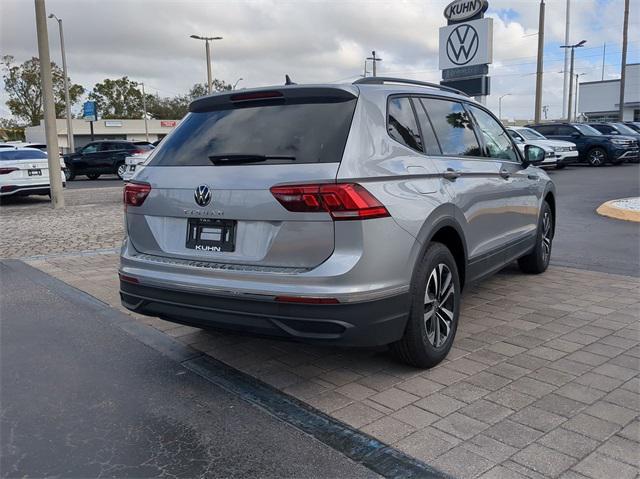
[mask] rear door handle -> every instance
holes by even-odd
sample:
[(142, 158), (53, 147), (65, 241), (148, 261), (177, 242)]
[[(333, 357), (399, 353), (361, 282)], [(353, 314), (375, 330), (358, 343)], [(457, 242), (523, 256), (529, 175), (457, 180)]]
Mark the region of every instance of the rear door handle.
[(499, 174), (502, 178), (507, 179), (511, 176), (510, 172), (506, 169), (501, 169)]
[(449, 180), (454, 181), (462, 175), (462, 174), (459, 170), (455, 170), (451, 168), (449, 168), (443, 173), (443, 177)]

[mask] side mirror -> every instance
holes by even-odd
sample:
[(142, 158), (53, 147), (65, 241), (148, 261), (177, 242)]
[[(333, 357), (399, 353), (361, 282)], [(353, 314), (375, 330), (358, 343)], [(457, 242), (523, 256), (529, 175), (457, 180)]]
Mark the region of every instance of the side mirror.
[(525, 167), (532, 165), (536, 165), (541, 163), (544, 161), (546, 153), (544, 149), (540, 147), (533, 145), (525, 145), (524, 151), (525, 161)]
[(609, 134), (615, 135), (619, 135), (620, 133), (616, 130), (611, 130)]
[(574, 137), (580, 137), (581, 135), (581, 133), (577, 131), (575, 131), (571, 133), (571, 136)]

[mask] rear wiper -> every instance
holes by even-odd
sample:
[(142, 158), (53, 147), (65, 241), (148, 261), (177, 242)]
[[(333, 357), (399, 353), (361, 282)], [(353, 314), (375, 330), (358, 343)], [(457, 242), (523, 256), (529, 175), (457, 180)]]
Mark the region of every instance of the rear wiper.
[(294, 161), (297, 159), (293, 156), (279, 155), (269, 155), (247, 154), (221, 154), (219, 155), (212, 155), (208, 156), (209, 160), (215, 165), (219, 165), (233, 163), (247, 163), (260, 162), (272, 160), (277, 160)]

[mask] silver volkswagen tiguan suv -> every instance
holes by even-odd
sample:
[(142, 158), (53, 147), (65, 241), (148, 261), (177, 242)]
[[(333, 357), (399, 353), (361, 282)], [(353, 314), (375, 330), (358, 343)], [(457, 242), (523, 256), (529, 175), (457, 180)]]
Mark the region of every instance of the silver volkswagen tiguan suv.
[(517, 260), (524, 273), (541, 273), (548, 267), (554, 230), (555, 187), (545, 172), (534, 165), (544, 161), (544, 150), (531, 145), (521, 154), (495, 116), (485, 107), (460, 92), (429, 83), (379, 77), (358, 80), (352, 84), (292, 85), (219, 93), (197, 99), (190, 106), (190, 112), (150, 156), (146, 166), (124, 189), (127, 235), (121, 251), (120, 284), (122, 304), (133, 312), (200, 327), (233, 330), (318, 343), (351, 346), (389, 346), (400, 360), (419, 367), (430, 367), (441, 361), (450, 350), (457, 328), (462, 287)]

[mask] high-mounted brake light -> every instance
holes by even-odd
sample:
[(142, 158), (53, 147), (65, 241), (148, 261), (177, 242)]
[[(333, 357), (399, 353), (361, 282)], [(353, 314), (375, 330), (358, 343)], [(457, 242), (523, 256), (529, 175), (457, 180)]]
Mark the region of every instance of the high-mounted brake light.
[(11, 167), (8, 167), (4, 168), (0, 168), (0, 175), (9, 174), (13, 172), (13, 171), (17, 171), (20, 169), (12, 167)]
[(287, 210), (297, 212), (328, 212), (335, 221), (379, 218), (390, 216), (388, 210), (370, 193), (361, 185), (354, 183), (337, 184), (296, 185), (288, 186), (273, 186), (270, 191), (274, 196)]
[(149, 194), (151, 190), (151, 185), (144, 183), (126, 183), (123, 192), (123, 198), (125, 209), (129, 206), (137, 207), (142, 205)]
[(267, 99), (284, 97), (282, 93), (278, 91), (260, 91), (262, 92), (241, 93), (235, 94), (230, 97), (231, 101), (245, 101)]

